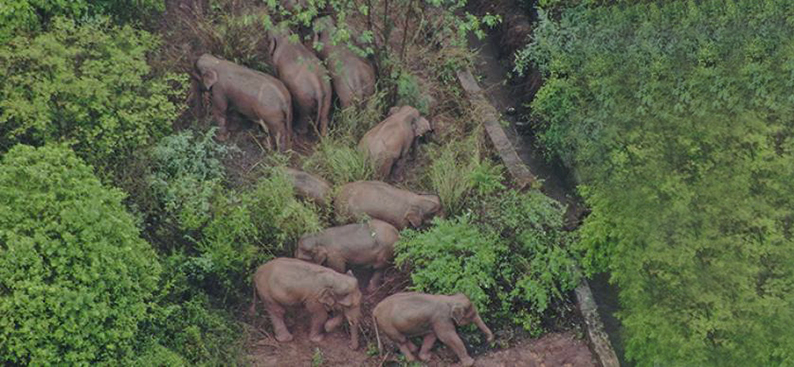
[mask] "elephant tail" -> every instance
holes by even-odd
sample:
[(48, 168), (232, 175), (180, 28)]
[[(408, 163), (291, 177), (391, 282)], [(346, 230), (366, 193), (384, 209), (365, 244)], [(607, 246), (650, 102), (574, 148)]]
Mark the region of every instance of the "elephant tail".
[(376, 320), (374, 314), (372, 315), (373, 325), (375, 330), (377, 343), (378, 351), (379, 355), (382, 355), (382, 345), (381, 340), (379, 336), (378, 325)]

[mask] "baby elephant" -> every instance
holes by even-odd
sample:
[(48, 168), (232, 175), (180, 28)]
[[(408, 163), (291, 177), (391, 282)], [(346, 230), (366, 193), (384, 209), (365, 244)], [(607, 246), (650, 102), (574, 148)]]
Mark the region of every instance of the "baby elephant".
[[(358, 283), (352, 273), (341, 274), (322, 266), (296, 259), (284, 258), (276, 258), (259, 267), (254, 276), (254, 294), (250, 312), (254, 315), (257, 296), (263, 301), (272, 321), (276, 339), (280, 342), (292, 341), (292, 336), (284, 323), (285, 307), (305, 306), (311, 315), (310, 341), (319, 342), (323, 339), (322, 331), (331, 332), (341, 324), (344, 316), (350, 325), (351, 339), (350, 348), (356, 350), (359, 344), (358, 329), (360, 320), (362, 295), (358, 287)], [(332, 318), (328, 318), (328, 311), (339, 313)]]
[(377, 328), (398, 344), (400, 350), (406, 357), (407, 361), (415, 361), (414, 353), (419, 349), (408, 339), (417, 336), (425, 336), (419, 354), (419, 358), (424, 361), (430, 360), (431, 355), (430, 351), (437, 338), (439, 339), (456, 353), (463, 366), (472, 366), (475, 362), (468, 354), (464, 345), (456, 331), (456, 325), (464, 326), (472, 322), (485, 334), (489, 343), (493, 341), (494, 337), (490, 329), (485, 325), (474, 306), (465, 294), (445, 295), (433, 295), (415, 292), (404, 292), (395, 294), (384, 299), (374, 308), (373, 313)]
[(323, 179), (312, 175), (306, 172), (291, 168), (286, 168), (285, 172), (292, 182), (295, 192), (298, 196), (310, 201), (311, 201), (320, 206), (325, 206), (331, 189), (331, 185)]
[(359, 219), (364, 215), (387, 222), (401, 230), (409, 226), (418, 227), (438, 214), (442, 214), (440, 199), (437, 195), (427, 194), (418, 194), (397, 188), (381, 181), (358, 181), (343, 185), (339, 191), (334, 202), (336, 214), (342, 222)]
[(417, 138), (424, 135), (432, 130), (430, 122), (419, 114), (418, 110), (409, 106), (394, 107), (390, 110), (389, 117), (367, 132), (360, 141), (358, 148), (368, 153), (377, 177), (384, 180), (389, 177), (394, 166), (402, 164)]
[(299, 240), (295, 258), (327, 266), (341, 273), (345, 272), (347, 264), (372, 266), (376, 270), (370, 280), (367, 291), (371, 293), (375, 291), (384, 270), (393, 258), (394, 245), (399, 238), (399, 233), (395, 227), (383, 221), (373, 219), (368, 223), (352, 224), (329, 228), (318, 233), (304, 236)]

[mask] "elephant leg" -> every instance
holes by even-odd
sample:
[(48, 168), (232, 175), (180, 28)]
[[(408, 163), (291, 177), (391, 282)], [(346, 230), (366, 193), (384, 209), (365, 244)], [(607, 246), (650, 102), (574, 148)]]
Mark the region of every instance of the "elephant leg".
[(330, 333), (334, 331), (335, 329), (341, 325), (344, 320), (344, 314), (340, 314), (336, 316), (327, 320), (324, 325), (324, 329), (326, 333)]
[(387, 323), (386, 325), (379, 325), (382, 327), (382, 331), (393, 341), (398, 345), (398, 347), (408, 361), (415, 361), (416, 359), (414, 355), (418, 349), (410, 340), (397, 330), (391, 325)]
[(216, 135), (217, 140), (223, 141), (228, 140), (229, 134), (226, 122), (226, 112), (228, 105), (227, 101), (223, 98), (222, 98), (217, 94), (213, 94), (212, 98), (212, 102), (213, 106), (212, 113), (213, 117), (218, 124), (219, 129)]
[(367, 292), (370, 293), (374, 293), (379, 285), (384, 271), (385, 270), (381, 268), (379, 269), (375, 269), (374, 273), (373, 273), (368, 286), (367, 288)]
[(322, 304), (318, 303), (312, 303), (307, 305), (307, 308), (311, 314), (310, 340), (313, 342), (320, 342), (323, 340), (324, 336), (322, 332), (325, 324), (328, 319), (328, 314)]
[(310, 123), (311, 119), (311, 109), (306, 108), (303, 106), (298, 105), (296, 109), (297, 114), (295, 130), (297, 133), (303, 135), (308, 133)]
[(469, 367), (474, 364), (474, 360), (468, 354), (464, 344), (458, 335), (455, 328), (451, 320), (444, 322), (437, 322), (433, 327), (435, 334), (442, 342), (453, 350), (461, 361), (462, 366)]
[(292, 341), (293, 337), (288, 330), (284, 322), (284, 317), (286, 310), (282, 306), (271, 300), (264, 299), (265, 306), (273, 325), (276, 340), (280, 342), (287, 342)]
[[(274, 138), (274, 136), (275, 132), (271, 129), (267, 125), (264, 120), (260, 119), (256, 122), (262, 129), (268, 137), (265, 141), (266, 145), (266, 148), (271, 151), (274, 145), (277, 149), (278, 145)], [(272, 146), (271, 144), (272, 141)]]
[(424, 337), (423, 341), (422, 346), (419, 353), (419, 359), (423, 361), (428, 361), (431, 357), (430, 351), (437, 339), (437, 336), (431, 332)]
[(407, 161), (406, 157), (399, 157), (393, 161), (393, 166), (394, 168), (392, 169), (393, 175), (396, 181), (402, 181), (404, 177), (406, 162)]

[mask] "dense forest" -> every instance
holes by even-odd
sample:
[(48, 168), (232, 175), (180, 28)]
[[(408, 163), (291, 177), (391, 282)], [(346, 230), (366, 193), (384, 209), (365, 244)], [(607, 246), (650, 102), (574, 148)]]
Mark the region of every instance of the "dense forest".
[[(388, 338), (370, 317), (379, 302), (398, 292), (414, 291), (437, 295), (465, 294), (478, 321), (456, 329), (476, 360), (489, 351), (523, 348), (523, 342), (562, 331), (584, 338), (572, 291), (583, 278), (606, 272), (619, 291), (621, 331), (626, 360), (638, 366), (794, 366), (794, 98), (794, 3), (784, 0), (706, 0), (702, 1), (574, 0), (503, 1), (532, 21), (529, 37), (510, 41), (521, 46), (510, 59), (514, 83), (527, 73), (541, 76), (540, 89), (513, 96), (524, 108), (530, 134), (547, 159), (569, 168), (588, 213), (576, 229), (563, 206), (535, 187), (520, 187), (510, 178), (484, 132), (482, 107), (468, 101), (456, 77), (460, 70), (476, 70), (476, 51), (467, 47), (470, 37), (483, 37), (508, 14), (481, 13), (480, 2), (461, 0), (168, 0), (70, 1), (0, 0), (0, 261), (0, 362), (5, 365), (372, 365), (410, 365), (401, 347), (379, 345)], [(377, 218), (347, 218), (333, 205), (351, 182), (381, 180), (401, 189), (439, 198), (439, 215), (407, 220), (377, 290), (365, 290), (371, 271), (352, 268), (363, 292), (361, 323), (327, 336), (324, 342), (308, 342), (306, 312), (297, 310), (287, 324), (296, 333), (291, 350), (272, 338), (272, 315), (256, 308), (256, 268), (276, 258), (293, 257), (305, 237), (335, 226), (365, 223)], [(337, 87), (327, 131), (291, 132), (291, 147), (279, 146), (276, 133), (241, 110), (222, 115), (200, 68), (199, 57), (208, 53), (260, 74), (286, 79), (273, 56), (278, 32), (321, 56), (317, 35), (329, 31), (331, 44), (371, 64), (378, 80), (370, 96), (345, 108)], [(409, 154), (385, 175), (361, 145), (375, 128), (399, 115), (398, 106), (409, 106), (429, 124), (427, 137), (411, 136)], [(307, 198), (292, 176), (296, 169), (317, 177), (329, 187), (318, 199)], [(445, 337), (430, 366), (459, 362)], [(343, 343), (353, 327), (362, 331), (362, 345), (352, 352)], [(272, 352), (265, 358), (255, 352), (264, 342)], [(339, 65), (324, 58), (323, 66), (333, 72)], [(482, 321), (497, 335), (482, 334)]]

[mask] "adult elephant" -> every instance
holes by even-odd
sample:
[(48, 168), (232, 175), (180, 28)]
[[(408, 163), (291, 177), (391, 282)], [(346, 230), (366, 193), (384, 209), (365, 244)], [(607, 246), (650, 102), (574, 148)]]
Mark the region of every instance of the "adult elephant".
[(325, 62), (332, 78), (332, 84), (342, 108), (346, 108), (358, 101), (363, 101), (375, 92), (376, 75), (374, 67), (364, 58), (357, 55), (345, 44), (335, 44), (331, 37), (336, 29), (332, 19), (328, 16), (315, 20), (314, 25), (315, 32), (314, 37), (314, 43), (319, 49), (319, 55)]
[[(350, 348), (355, 350), (359, 347), (358, 330), (360, 320), (362, 295), (358, 286), (358, 282), (352, 273), (340, 274), (328, 268), (297, 259), (283, 258), (276, 258), (259, 267), (254, 275), (254, 286), (253, 299), (250, 312), (254, 315), (257, 296), (263, 301), (272, 321), (276, 339), (280, 342), (287, 342), (293, 339), (284, 322), (285, 308), (303, 306), (311, 313), (310, 341), (319, 342), (323, 339), (322, 331), (332, 332), (346, 319), (350, 325), (351, 339)], [(329, 320), (328, 311), (338, 313)]]
[(411, 106), (391, 107), (388, 117), (366, 133), (359, 142), (359, 149), (367, 153), (375, 171), (377, 179), (388, 179), (394, 167), (403, 165), (408, 155), (418, 138), (433, 130), (429, 121), (420, 115), (418, 110)]
[(343, 222), (355, 221), (366, 216), (387, 222), (401, 230), (409, 226), (419, 227), (433, 217), (442, 214), (440, 199), (437, 195), (429, 194), (418, 194), (397, 188), (381, 181), (358, 181), (343, 185), (334, 200), (335, 209), (338, 219)]
[(271, 139), (278, 150), (284, 151), (289, 149), (292, 130), (292, 98), (284, 84), (272, 76), (218, 58), (209, 54), (203, 54), (196, 62), (197, 75), (204, 90), (210, 91), (211, 96), (213, 117), (219, 125), (218, 140), (225, 141), (228, 137), (228, 132), (226, 124), (226, 113), (230, 106), (248, 118), (256, 122), (264, 129), (269, 132)]
[(446, 295), (433, 295), (415, 292), (404, 292), (389, 296), (379, 303), (373, 310), (373, 315), (377, 328), (395, 342), (408, 361), (414, 361), (417, 348), (408, 338), (419, 336), (425, 337), (418, 355), (423, 362), (429, 360), (431, 356), (430, 350), (437, 339), (444, 343), (456, 353), (463, 366), (472, 366), (475, 362), (468, 354), (464, 345), (456, 331), (456, 325), (465, 326), (472, 322), (485, 334), (488, 342), (492, 342), (494, 338), (493, 334), (480, 317), (475, 307), (464, 294)]
[(317, 264), (324, 265), (341, 273), (345, 272), (348, 265), (371, 266), (375, 271), (370, 280), (367, 291), (371, 293), (376, 290), (384, 270), (391, 262), (394, 256), (394, 245), (399, 238), (399, 233), (395, 227), (388, 223), (377, 219), (373, 219), (366, 223), (359, 223), (329, 228), (317, 233), (303, 236), (298, 242), (295, 258), (313, 262)]
[(325, 136), (327, 132), (329, 115), (331, 106), (332, 90), (327, 71), (318, 58), (300, 42), (290, 40), (290, 33), (273, 30), (267, 33), (270, 58), (278, 77), (285, 85), (291, 94), (296, 110), (296, 130), (302, 134), (307, 132), (310, 121), (313, 121), (321, 136)]

